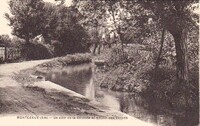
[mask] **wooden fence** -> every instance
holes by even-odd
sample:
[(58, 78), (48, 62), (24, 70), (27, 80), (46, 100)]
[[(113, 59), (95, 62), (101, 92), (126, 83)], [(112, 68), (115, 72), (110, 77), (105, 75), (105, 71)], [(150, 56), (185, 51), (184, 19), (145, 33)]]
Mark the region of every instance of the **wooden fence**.
[(20, 58), (21, 54), (21, 53), (20, 49), (13, 47), (0, 47), (0, 62), (4, 62), (16, 60), (16, 59)]

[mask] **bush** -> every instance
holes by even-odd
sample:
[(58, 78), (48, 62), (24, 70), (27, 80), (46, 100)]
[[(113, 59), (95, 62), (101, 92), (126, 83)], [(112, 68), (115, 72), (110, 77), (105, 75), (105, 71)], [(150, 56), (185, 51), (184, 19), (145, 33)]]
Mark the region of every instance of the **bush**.
[(53, 53), (50, 48), (51, 47), (40, 43), (27, 43), (23, 45), (22, 50), (22, 57), (28, 60), (32, 60), (45, 59), (51, 58), (53, 57)]
[(117, 46), (117, 47), (112, 48), (109, 60), (108, 61), (108, 65), (111, 66), (112, 66), (124, 63), (127, 61), (128, 57), (128, 53), (127, 53), (124, 51), (123, 51), (121, 47)]
[(162, 67), (157, 70), (157, 73), (154, 72), (154, 68), (148, 71), (145, 72), (147, 73), (143, 75), (145, 76), (149, 76), (150, 83), (148, 87), (142, 94), (149, 104), (149, 109), (154, 110), (156, 110), (155, 113), (159, 114), (168, 113), (166, 114), (171, 114), (175, 116), (180, 113), (182, 116), (191, 117), (193, 116), (193, 119), (198, 120), (198, 117), (195, 115), (198, 115), (198, 102), (199, 104), (198, 95), (199, 97), (198, 90), (198, 74), (197, 69), (199, 68), (194, 69), (190, 69), (189, 75), (189, 84), (187, 85), (182, 85), (177, 83), (176, 74), (176, 70), (172, 68), (166, 67)]
[(53, 69), (52, 68), (58, 69), (56, 68), (63, 68), (61, 67), (69, 65), (74, 64), (72, 65), (79, 64), (88, 63), (92, 62), (92, 60), (91, 55), (87, 53), (82, 54), (76, 53), (78, 54), (72, 54), (72, 55), (70, 54), (63, 57), (59, 57), (55, 58), (52, 60), (39, 65), (37, 67), (41, 68), (39, 69), (45, 68), (49, 69), (49, 68)]

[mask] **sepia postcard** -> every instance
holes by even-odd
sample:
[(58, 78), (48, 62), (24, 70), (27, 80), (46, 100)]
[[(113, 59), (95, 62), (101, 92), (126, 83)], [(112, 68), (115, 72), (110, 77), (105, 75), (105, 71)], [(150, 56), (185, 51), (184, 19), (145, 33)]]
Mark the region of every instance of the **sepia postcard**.
[(108, 125), (155, 126), (199, 126), (199, 12), (199, 0), (169, 0), (165, 1), (159, 0), (0, 0), (0, 17), (0, 125), (101, 125)]

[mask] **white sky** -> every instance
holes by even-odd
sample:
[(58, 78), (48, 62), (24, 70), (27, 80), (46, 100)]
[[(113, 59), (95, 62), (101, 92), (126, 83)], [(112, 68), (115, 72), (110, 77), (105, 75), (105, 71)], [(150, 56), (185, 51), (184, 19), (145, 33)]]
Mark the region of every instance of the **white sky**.
[[(5, 13), (9, 13), (8, 2), (10, 0), (0, 0), (0, 6), (1, 4), (0, 11), (0, 35), (3, 34), (7, 34), (11, 36), (11, 29), (9, 25), (8, 27), (8, 23), (9, 23), (7, 19), (6, 19), (4, 15)], [(71, 1), (73, 0), (66, 0), (66, 4), (67, 6), (71, 5)], [(42, 1), (56, 3), (55, 0), (44, 0)]]
[(8, 5), (8, 0), (1, 0), (0, 3), (1, 7), (0, 8), (0, 34), (9, 34), (10, 36), (11, 32), (11, 28), (7, 25), (9, 23), (5, 17), (4, 14), (9, 12)]

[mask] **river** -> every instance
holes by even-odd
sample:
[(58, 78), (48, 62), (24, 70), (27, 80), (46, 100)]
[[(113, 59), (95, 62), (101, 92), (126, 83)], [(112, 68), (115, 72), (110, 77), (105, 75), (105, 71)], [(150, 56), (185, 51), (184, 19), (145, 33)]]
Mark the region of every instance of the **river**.
[(139, 119), (144, 121), (149, 122), (163, 126), (168, 126), (183, 125), (181, 124), (177, 124), (177, 120), (172, 116), (164, 114), (156, 114), (151, 110), (147, 109), (148, 103), (143, 99), (139, 96), (134, 94), (128, 93), (116, 92), (104, 89), (102, 89), (93, 83), (93, 79), (95, 75), (94, 70), (95, 69), (94, 65), (90, 64), (83, 64), (81, 65), (67, 66), (60, 69), (53, 70), (49, 73), (46, 76), (46, 80), (48, 80), (74, 91), (87, 97), (88, 99), (97, 101), (108, 107), (112, 108), (112, 109), (121, 111)]

